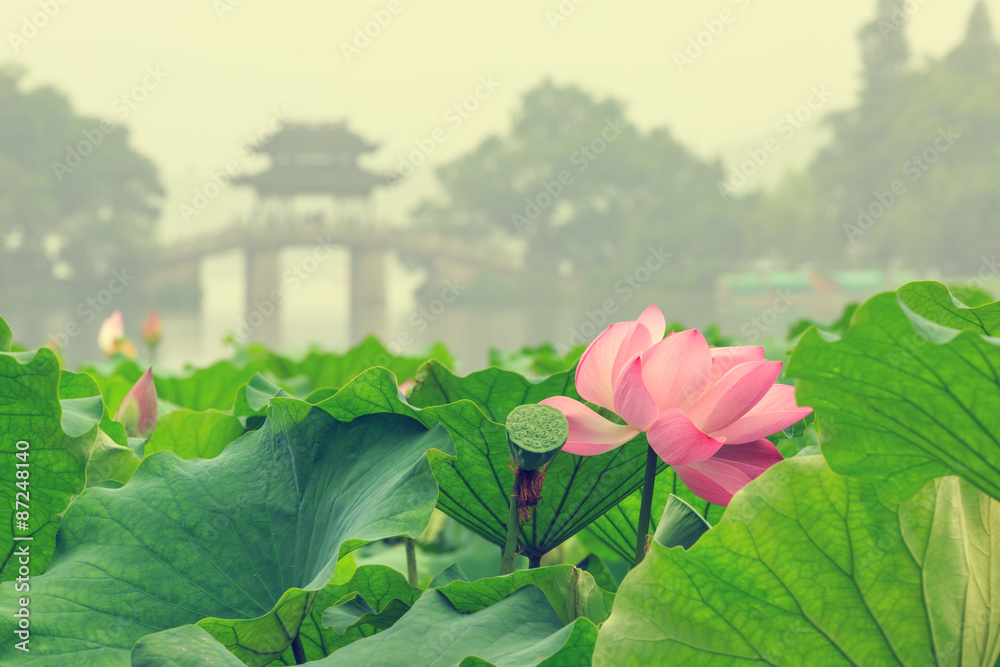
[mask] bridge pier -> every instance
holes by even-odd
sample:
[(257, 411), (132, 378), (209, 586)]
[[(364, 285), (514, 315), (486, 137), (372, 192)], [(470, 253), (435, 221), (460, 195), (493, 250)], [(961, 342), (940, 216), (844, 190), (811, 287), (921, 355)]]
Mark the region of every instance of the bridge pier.
[[(281, 321), (286, 295), (283, 291), (283, 265), (279, 262), (283, 248), (311, 248), (317, 265), (324, 260), (323, 249), (336, 246), (348, 249), (349, 275), (348, 334), (351, 343), (357, 343), (370, 333), (384, 337), (393, 332), (388, 330), (386, 256), (395, 251), (429, 262), (434, 267), (417, 301), (422, 307), (437, 301), (447, 291), (447, 304), (455, 300), (475, 278), (487, 272), (491, 280), (511, 284), (519, 268), (497, 248), (431, 233), (426, 229), (395, 227), (385, 224), (353, 225), (322, 219), (303, 218), (278, 229), (250, 222), (237, 223), (228, 228), (201, 236), (176, 242), (162, 249), (156, 262), (143, 273), (165, 287), (192, 282), (200, 272), (201, 262), (206, 258), (235, 251), (244, 254), (244, 294), (226, 295), (230, 299), (243, 297), (243, 321), (236, 326), (236, 337), (242, 341), (259, 341), (274, 347), (281, 344)], [(202, 291), (208, 292), (212, 287), (203, 284)]]
[(355, 344), (368, 335), (384, 336), (386, 300), (385, 252), (377, 249), (359, 247), (354, 249), (351, 254), (350, 317), (350, 343)]
[(246, 252), (245, 295), (245, 322), (249, 331), (248, 340), (255, 340), (275, 349), (280, 345), (280, 306), (285, 297), (280, 289), (280, 252), (276, 250), (255, 250), (248, 248)]

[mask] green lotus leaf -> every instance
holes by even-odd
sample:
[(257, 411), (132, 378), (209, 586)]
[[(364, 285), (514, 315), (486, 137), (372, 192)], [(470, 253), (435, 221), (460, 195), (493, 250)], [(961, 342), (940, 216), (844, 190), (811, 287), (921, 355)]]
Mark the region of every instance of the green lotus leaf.
[[(438, 508), (495, 544), (502, 545), (506, 542), (506, 522), (509, 515), (509, 494), (514, 479), (504, 423), (510, 410), (521, 404), (536, 402), (552, 395), (574, 395), (571, 372), (534, 384), (515, 373), (494, 368), (459, 379), (433, 361), (418, 373), (419, 383), (407, 403), (400, 398), (394, 377), (383, 369), (371, 369), (361, 374), (334, 396), (318, 404), (339, 419), (348, 419), (361, 414), (388, 412), (412, 415), (426, 425), (441, 422), (455, 439), (458, 460), (442, 464), (437, 473), (442, 492)], [(575, 534), (642, 485), (647, 446), (643, 436), (602, 456), (584, 457), (561, 453), (548, 464), (542, 497), (530, 521), (523, 523), (518, 543), (526, 556), (540, 556)]]
[(244, 429), (237, 417), (215, 410), (209, 410), (202, 412), (184, 409), (179, 409), (167, 413), (158, 419), (156, 427), (145, 446), (145, 455), (148, 456), (159, 451), (170, 451), (183, 459), (203, 458), (208, 459), (217, 456), (230, 444), (243, 434)]
[(644, 561), (626, 576), (616, 596), (613, 612), (601, 629), (594, 658), (594, 665), (824, 665), (993, 665), (1000, 654), (1000, 503), (955, 476), (932, 480), (905, 502), (895, 502), (875, 484), (834, 474), (819, 455), (781, 461), (735, 496), (721, 521), (687, 551), (654, 543)]
[[(943, 293), (932, 284), (919, 284), (874, 297), (857, 309), (849, 329), (843, 339), (829, 339), (814, 329), (805, 333), (792, 354), (787, 374), (798, 379), (797, 402), (814, 407), (820, 430), (822, 452), (836, 472), (878, 481), (897, 499), (904, 499), (932, 478), (956, 473), (995, 498), (1000, 498), (1000, 339), (983, 336), (994, 329), (989, 323), (1000, 316), (1000, 303), (967, 310), (942, 302)], [(969, 325), (960, 330), (936, 322)]]
[[(146, 457), (128, 484), (118, 489), (88, 488), (71, 506), (61, 523), (56, 553), (46, 574), (31, 579), (32, 647), (30, 655), (14, 649), (9, 641), (0, 646), (0, 664), (127, 665), (134, 642), (153, 632), (197, 623), (249, 665), (265, 665), (285, 651), (320, 591), (330, 582), (339, 557), (366, 542), (397, 535), (419, 535), (428, 523), (439, 493), (430, 464), (453, 455), (452, 441), (443, 427), (427, 430), (411, 418), (389, 415), (366, 416), (346, 424), (298, 399), (274, 399), (263, 427), (240, 438), (213, 459), (184, 460), (168, 451)], [(0, 632), (10, 637), (18, 594), (10, 583), (0, 586)]]
[[(83, 411), (67, 418), (66, 425), (79, 437), (72, 437), (63, 430), (64, 405), (60, 400), (60, 367), (55, 354), (46, 347), (33, 352), (10, 353), (0, 352), (0, 473), (4, 481), (0, 486), (0, 504), (10, 513), (0, 526), (4, 546), (0, 547), (0, 581), (10, 581), (18, 576), (20, 565), (13, 553), (25, 544), (30, 544), (30, 576), (44, 572), (55, 547), (55, 536), (58, 525), (57, 515), (65, 511), (72, 497), (85, 489), (87, 462), (98, 432), (99, 412), (94, 412), (95, 405), (75, 406)], [(17, 543), (14, 536), (33, 538)], [(27, 517), (22, 526), (19, 516)]]

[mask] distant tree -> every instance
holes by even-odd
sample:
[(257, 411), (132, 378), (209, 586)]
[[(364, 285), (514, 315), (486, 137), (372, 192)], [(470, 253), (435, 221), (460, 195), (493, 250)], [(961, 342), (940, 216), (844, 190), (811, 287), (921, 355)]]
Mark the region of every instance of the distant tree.
[[(988, 269), (997, 272), (994, 256), (1000, 256), (1000, 180), (995, 171), (1000, 158), (1000, 50), (990, 28), (991, 23), (984, 4), (979, 2), (973, 11), (965, 40), (942, 59), (931, 63), (915, 83), (911, 98), (915, 109), (923, 110), (924, 122), (914, 128), (923, 138), (922, 150), (933, 156), (932, 139), (935, 151), (946, 143), (935, 138), (951, 131), (953, 144), (933, 163), (921, 168), (921, 179), (914, 181), (917, 172), (912, 170), (908, 182), (913, 194), (905, 196), (886, 218), (886, 230), (899, 236), (898, 243), (915, 265), (934, 266), (962, 275), (976, 274), (984, 260), (993, 263)], [(916, 124), (918, 120), (915, 113), (902, 120)]]
[(721, 263), (740, 249), (733, 207), (724, 206), (714, 185), (724, 178), (720, 164), (700, 161), (662, 128), (644, 134), (630, 123), (620, 102), (613, 99), (598, 100), (575, 86), (559, 86), (547, 81), (526, 93), (508, 134), (487, 137), (478, 147), (437, 171), (445, 193), (444, 201), (425, 202), (413, 213), (418, 222), (477, 238), (490, 237), (503, 241), (520, 240), (525, 244), (527, 270), (534, 276), (567, 275), (604, 284), (617, 272), (633, 270), (654, 245), (679, 258), (662, 276), (682, 270), (684, 262), (704, 269), (711, 260)]
[(93, 293), (94, 284), (107, 283), (110, 271), (127, 265), (136, 269), (144, 263), (140, 255), (151, 242), (163, 192), (152, 163), (128, 146), (128, 130), (100, 119), (76, 115), (64, 95), (47, 86), (26, 91), (21, 83), (23, 72), (9, 67), (0, 71), (0, 192), (0, 280), (5, 288), (0, 293), (0, 303), (8, 304), (19, 298), (30, 298), (34, 308), (55, 305)]
[(910, 52), (904, 29), (908, 17), (902, 8), (902, 3), (897, 0), (877, 0), (876, 17), (869, 23), (862, 27), (858, 34), (860, 45), (867, 91), (873, 94), (894, 80), (905, 70), (910, 58)]
[[(830, 114), (825, 121), (832, 128), (833, 142), (818, 155), (813, 176), (827, 200), (842, 214), (866, 205), (874, 189), (884, 180), (885, 176), (897, 170), (902, 160), (890, 147), (897, 148), (900, 141), (890, 141), (895, 135), (908, 133), (908, 128), (900, 126), (896, 105), (906, 96), (908, 83), (913, 77), (905, 70), (911, 56), (905, 33), (907, 16), (894, 0), (877, 0), (875, 18), (859, 30), (857, 35), (863, 63), (863, 86), (857, 107)], [(853, 246), (854, 240), (841, 236), (841, 242)], [(830, 218), (829, 224), (839, 224), (835, 218)]]
[(836, 211), (830, 204), (811, 169), (789, 171), (772, 187), (746, 203), (751, 204), (753, 233), (747, 240), (746, 252), (750, 257), (771, 259), (779, 266), (812, 266), (838, 264), (843, 260), (843, 232), (833, 224)]
[(995, 168), (1000, 156), (1000, 73), (998, 51), (984, 3), (974, 9), (966, 39), (948, 55), (918, 71), (898, 72), (880, 93), (865, 94), (856, 108), (832, 116), (833, 136), (831, 145), (820, 153), (811, 170), (824, 201), (833, 205), (835, 212), (829, 223), (839, 230), (843, 251), (857, 263), (878, 266), (895, 261), (914, 267), (935, 267), (954, 272), (975, 272), (984, 248), (995, 247), (996, 212), (1000, 206)]
[(995, 72), (1000, 58), (1000, 51), (993, 33), (992, 22), (984, 0), (979, 0), (975, 6), (969, 20), (965, 40), (947, 56), (947, 63), (953, 68), (975, 74), (988, 75)]

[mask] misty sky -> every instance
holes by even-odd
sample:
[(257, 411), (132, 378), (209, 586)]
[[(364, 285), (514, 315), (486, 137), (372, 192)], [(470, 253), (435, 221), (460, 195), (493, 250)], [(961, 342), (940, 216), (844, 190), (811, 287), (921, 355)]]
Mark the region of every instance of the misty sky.
[[(474, 147), (484, 136), (505, 129), (521, 95), (546, 77), (624, 100), (631, 118), (642, 128), (667, 125), (680, 141), (703, 156), (733, 158), (775, 134), (776, 121), (808, 100), (812, 88), (825, 86), (831, 95), (818, 114), (849, 105), (858, 91), (860, 62), (855, 33), (873, 15), (875, 0), (716, 0), (698, 3), (564, 0), (574, 11), (553, 26), (558, 0), (508, 0), (502, 3), (414, 0), (337, 3), (317, 0), (183, 0), (169, 3), (146, 0), (67, 0), (36, 35), (12, 45), (10, 34), (22, 34), (23, 20), (55, 0), (4, 0), (0, 9), (4, 38), (0, 63), (18, 62), (29, 69), (29, 84), (50, 83), (68, 93), (78, 112), (123, 121), (131, 129), (133, 146), (156, 162), (169, 195), (163, 212), (166, 237), (221, 223), (249, 202), (248, 195), (225, 191), (192, 225), (183, 224), (178, 207), (230, 160), (251, 167), (240, 146), (267, 127), (277, 111), (302, 121), (348, 120), (351, 126), (383, 147), (366, 164), (380, 173), (396, 168), (400, 157), (441, 127), (448, 138), (402, 187), (379, 196), (380, 216), (399, 221), (414, 203), (434, 191), (433, 168)], [(916, 9), (906, 27), (916, 59), (942, 55), (961, 39), (974, 0), (908, 0)], [(763, 175), (773, 179), (786, 164), (802, 163), (822, 136), (814, 121), (788, 140)], [(730, 21), (699, 57), (679, 71), (674, 55), (726, 10)], [(445, 120), (449, 109), (474, 92), (483, 76), (500, 84), (460, 126)], [(392, 19), (361, 52), (343, 53), (374, 11)], [(125, 108), (120, 99), (145, 81), (145, 100)], [(991, 1), (990, 10), (1000, 18), (1000, 0)]]

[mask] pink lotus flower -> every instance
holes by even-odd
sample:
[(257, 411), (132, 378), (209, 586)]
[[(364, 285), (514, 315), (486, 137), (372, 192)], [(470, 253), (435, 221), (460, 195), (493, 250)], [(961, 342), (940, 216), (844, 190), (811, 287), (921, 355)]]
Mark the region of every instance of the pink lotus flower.
[(151, 310), (145, 321), (141, 330), (141, 336), (147, 347), (154, 348), (158, 346), (162, 337), (163, 327), (160, 319), (156, 310)]
[(116, 354), (121, 353), (131, 358), (137, 358), (137, 352), (132, 342), (124, 336), (123, 318), (121, 312), (116, 310), (111, 316), (104, 320), (98, 335), (98, 346), (106, 356), (110, 358)]
[(124, 338), (124, 332), (123, 317), (121, 311), (115, 310), (111, 316), (104, 320), (100, 329), (98, 336), (98, 344), (101, 350), (106, 356), (111, 357), (116, 352), (116, 348), (119, 340)]
[(125, 397), (115, 416), (115, 420), (123, 423), (129, 436), (141, 438), (146, 437), (155, 427), (157, 420), (157, 396), (151, 367), (139, 379)]
[(645, 431), (650, 446), (665, 463), (672, 466), (688, 488), (699, 497), (719, 505), (727, 505), (734, 493), (783, 457), (766, 437), (799, 421), (811, 412), (811, 408), (797, 406), (793, 387), (776, 383), (782, 363), (764, 360), (764, 347), (752, 346), (710, 348), (702, 334), (695, 329), (672, 333), (664, 339), (665, 321), (661, 312), (652, 305), (636, 321), (615, 323), (590, 344), (582, 356), (576, 372), (576, 389), (585, 400), (612, 411), (624, 419), (625, 425), (614, 424), (580, 402), (567, 397), (552, 397), (541, 402), (559, 408), (569, 420), (571, 434), (563, 450), (580, 455), (599, 455), (620, 446)]

